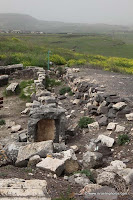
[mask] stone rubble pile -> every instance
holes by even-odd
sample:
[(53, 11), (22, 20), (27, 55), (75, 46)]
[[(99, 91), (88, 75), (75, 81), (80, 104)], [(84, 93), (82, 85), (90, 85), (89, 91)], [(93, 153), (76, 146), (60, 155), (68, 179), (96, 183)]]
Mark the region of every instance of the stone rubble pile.
[[(80, 106), (82, 104), (84, 109), (81, 111), (86, 116), (91, 116), (96, 120), (86, 128), (91, 132), (99, 132), (98, 136), (91, 139), (85, 147), (85, 151), (81, 153), (78, 146), (74, 145), (69, 147), (64, 142), (66, 133), (73, 130), (65, 130), (65, 124), (66, 122), (65, 113), (68, 113), (67, 119), (71, 121), (71, 114), (75, 113), (75, 110), (71, 110), (71, 113), (69, 113), (59, 105), (58, 99), (63, 100), (66, 98), (58, 98), (55, 94), (48, 91), (45, 86), (47, 74), (45, 70), (41, 68), (36, 68), (36, 80), (34, 80), (36, 91), (37, 92), (31, 95), (32, 103), (26, 103), (26, 109), (21, 114), (29, 114), (28, 128), (25, 130), (21, 130), (21, 126), (15, 124), (11, 122), (7, 124), (16, 135), (17, 133), (17, 139), (9, 141), (5, 145), (2, 152), (0, 152), (4, 159), (0, 161), (0, 166), (5, 165), (10, 163), (18, 167), (29, 167), (42, 170), (52, 177), (58, 179), (58, 177), (63, 176), (64, 180), (72, 184), (79, 184), (83, 189), (78, 193), (85, 199), (93, 198), (106, 200), (118, 199), (118, 193), (122, 191), (127, 193), (127, 188), (133, 181), (133, 168), (128, 168), (124, 161), (112, 157), (113, 150), (116, 140), (110, 135), (112, 132), (116, 134), (125, 133), (126, 127), (119, 124), (119, 119), (129, 121), (133, 121), (132, 104), (128, 99), (121, 98), (116, 94), (107, 94), (103, 86), (100, 87), (88, 79), (77, 77), (74, 74), (79, 72), (79, 69), (67, 69), (66, 73), (63, 78), (70, 86), (74, 94), (72, 102), (73, 106)], [(26, 198), (31, 190), (34, 197), (38, 194), (38, 199), (44, 196), (44, 199), (49, 199), (47, 195), (46, 185), (47, 185), (45, 181), (40, 182), (36, 179), (39, 188), (34, 191), (32, 187), (35, 183), (30, 182), (31, 186), (28, 192), (26, 189), (23, 195)], [(5, 182), (0, 179), (0, 185), (2, 185), (2, 189), (0, 189), (0, 193), (7, 195), (13, 195), (14, 191), (11, 186), (11, 191), (5, 189), (4, 187), (8, 184), (14, 185), (14, 178)], [(49, 131), (49, 136), (45, 136), (45, 139), (39, 136), (39, 130), (43, 131), (43, 130)], [(20, 186), (29, 184), (26, 181), (18, 180)], [(23, 189), (20, 189), (18, 196), (22, 193)], [(112, 195), (99, 195), (101, 194), (109, 193)], [(104, 131), (101, 134), (100, 130)], [(42, 186), (45, 189), (42, 191)], [(73, 122), (71, 123), (74, 127)]]
[[(76, 69), (67, 69), (67, 73), (64, 75), (64, 79), (68, 84), (71, 88), (74, 93), (75, 99), (72, 103), (80, 105), (82, 103), (84, 104), (84, 108), (86, 116), (94, 116), (99, 125), (100, 126), (107, 126), (109, 122), (119, 119), (124, 119), (133, 120), (133, 114), (130, 112), (133, 112), (133, 105), (129, 99), (120, 97), (116, 94), (115, 93), (109, 94), (105, 92), (103, 86), (100, 87), (94, 83), (93, 82), (95, 81), (90, 82), (90, 80), (82, 77), (78, 77), (74, 74), (80, 70), (75, 68)], [(94, 125), (97, 126), (99, 126), (98, 125)]]

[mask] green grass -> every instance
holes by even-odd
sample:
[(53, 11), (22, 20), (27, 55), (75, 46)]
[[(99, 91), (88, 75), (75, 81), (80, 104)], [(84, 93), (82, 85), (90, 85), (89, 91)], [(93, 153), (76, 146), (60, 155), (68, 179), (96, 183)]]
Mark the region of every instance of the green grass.
[(20, 84), (20, 92), (19, 97), (24, 100), (29, 101), (30, 101), (31, 98), (30, 97), (33, 92), (35, 92), (35, 87), (33, 83), (35, 82), (32, 80), (28, 80), (26, 81), (22, 81)]
[(130, 141), (129, 136), (125, 134), (121, 135), (119, 135), (118, 139), (118, 143), (120, 146), (125, 144)]
[(88, 128), (88, 124), (90, 124), (94, 122), (94, 119), (89, 117), (84, 117), (80, 118), (80, 119), (78, 123), (78, 126), (81, 128)]
[(64, 87), (60, 89), (59, 94), (62, 95), (67, 94), (65, 93), (70, 93), (70, 97), (72, 93), (71, 92), (71, 88), (69, 87)]
[(53, 79), (52, 79), (48, 77), (46, 77), (45, 86), (47, 90), (49, 87), (54, 88), (52, 87), (57, 86), (61, 85), (61, 81), (60, 81)]
[(124, 33), (118, 32), (112, 35), (102, 34), (85, 34), (87, 35), (79, 34), (72, 35), (62, 34), (54, 34), (32, 35), (33, 34), (25, 35), (6, 34), (4, 35), (0, 34), (0, 64), (3, 65), (22, 63), (26, 66), (34, 66), (47, 67), (47, 59), (48, 55), (47, 54), (48, 50), (51, 50), (50, 57), (50, 61), (52, 61), (58, 65), (63, 65), (65, 64), (69, 66), (79, 65), (88, 65), (88, 64), (102, 68), (105, 70), (133, 74), (133, 33)]

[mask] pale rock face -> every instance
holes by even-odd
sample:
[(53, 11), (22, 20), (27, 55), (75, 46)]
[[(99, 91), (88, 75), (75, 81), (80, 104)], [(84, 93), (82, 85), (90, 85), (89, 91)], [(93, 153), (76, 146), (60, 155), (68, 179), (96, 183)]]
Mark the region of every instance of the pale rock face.
[(30, 158), (28, 163), (28, 167), (35, 167), (36, 165), (37, 164), (42, 160), (39, 155), (36, 155)]
[(31, 108), (33, 104), (34, 103), (26, 103), (26, 108)]
[(73, 102), (73, 105), (77, 105), (80, 101), (79, 99), (75, 99)]
[(41, 169), (47, 171), (54, 173), (58, 176), (60, 176), (62, 173), (64, 169), (64, 164), (66, 163), (62, 160), (54, 158), (53, 158), (48, 157), (44, 159), (36, 165), (36, 167)]
[(95, 122), (91, 124), (88, 124), (89, 131), (92, 131), (99, 130), (99, 126), (98, 122)]
[(17, 132), (21, 129), (21, 125), (16, 125), (11, 127), (11, 132)]
[[(32, 198), (32, 200), (38, 199), (42, 199), (43, 197), (43, 200), (50, 200), (50, 198), (48, 198), (48, 195), (46, 187), (47, 187), (47, 182), (44, 180), (37, 180), (39, 179), (32, 180), (28, 180), (20, 179), (14, 178), (16, 179), (0, 179), (0, 189), (1, 199), (3, 196), (3, 199), (9, 199), (10, 196), (11, 200), (13, 198), (15, 200), (19, 200), (20, 198), (26, 200), (28, 200), (30, 195)], [(10, 184), (10, 188), (9, 186)]]
[(13, 94), (14, 92), (14, 95), (16, 91), (19, 86), (19, 84), (17, 83), (11, 83), (6, 89), (6, 93), (9, 94)]
[(122, 169), (126, 168), (126, 164), (119, 160), (114, 160), (116, 161), (112, 161), (110, 165), (117, 168), (118, 170), (122, 170)]
[(75, 151), (73, 152), (78, 152), (79, 149), (77, 145), (74, 145), (69, 147)]
[(68, 160), (72, 159), (73, 160), (77, 160), (77, 158), (73, 149), (68, 149), (70, 150), (59, 152), (61, 153), (56, 153), (52, 155), (56, 158), (61, 159), (66, 162)]
[(39, 155), (39, 156), (44, 158), (46, 157), (48, 153), (53, 153), (53, 143), (50, 139), (49, 141), (45, 141), (33, 143), (29, 144), (25, 146), (20, 147), (19, 150), (17, 160), (15, 164), (17, 166), (27, 166), (27, 162), (31, 157), (35, 155)]
[(103, 155), (101, 153), (97, 152), (93, 152), (87, 151), (87, 152), (83, 154), (83, 161), (82, 162), (84, 167), (87, 168), (93, 168), (94, 167), (102, 164), (102, 159)]
[(123, 169), (117, 172), (119, 175), (120, 176), (125, 180), (127, 184), (129, 184), (133, 182), (133, 169), (129, 168), (124, 168), (126, 169)]
[(21, 112), (22, 116), (24, 114), (25, 115), (29, 113), (30, 112), (30, 108), (27, 108)]
[(122, 108), (126, 107), (127, 104), (124, 102), (120, 102), (113, 105), (113, 107), (114, 109), (119, 110), (124, 109)]
[(112, 147), (114, 143), (114, 139), (110, 137), (103, 135), (99, 135), (95, 142), (97, 142), (101, 141), (102, 144), (107, 146), (108, 147)]
[(111, 131), (115, 130), (116, 126), (117, 123), (114, 123), (112, 122), (108, 124), (107, 129), (108, 130), (113, 130)]
[(124, 132), (125, 131), (125, 127), (123, 126), (117, 125), (116, 128), (115, 132), (118, 132), (116, 133), (120, 132)]
[(126, 117), (128, 121), (133, 121), (133, 113), (129, 113), (131, 114), (126, 114)]
[(68, 181), (73, 184), (75, 184), (75, 183), (81, 186), (85, 186), (91, 183), (88, 177), (84, 174), (81, 174), (77, 173), (73, 175), (68, 178)]
[(100, 173), (97, 178), (97, 184), (104, 185), (109, 185), (114, 182), (116, 174), (112, 172), (108, 172), (104, 171), (105, 172)]

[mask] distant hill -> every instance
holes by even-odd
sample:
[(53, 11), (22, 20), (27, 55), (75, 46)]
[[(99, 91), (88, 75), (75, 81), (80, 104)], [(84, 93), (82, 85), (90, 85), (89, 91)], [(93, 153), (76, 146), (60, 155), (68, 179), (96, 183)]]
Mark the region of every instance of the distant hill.
[(124, 31), (129, 30), (129, 27), (123, 26), (114, 25), (98, 24), (94, 24), (92, 25), (84, 23), (83, 24), (79, 23), (66, 23), (62, 22), (46, 21), (36, 19), (31, 16), (22, 14), (14, 14), (6, 13), (4, 14), (0, 14), (0, 30), (6, 30), (4, 31), (13, 30), (32, 31), (41, 31), (47, 33), (107, 33), (115, 31)]

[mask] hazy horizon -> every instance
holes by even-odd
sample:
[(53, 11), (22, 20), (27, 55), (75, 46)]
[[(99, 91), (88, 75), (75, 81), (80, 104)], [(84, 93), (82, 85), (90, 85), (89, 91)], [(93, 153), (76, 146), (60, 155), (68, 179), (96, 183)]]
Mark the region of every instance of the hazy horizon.
[(55, 0), (57, 1), (49, 0), (18, 0), (9, 0), (0, 0), (0, 13), (9, 13), (24, 14), (29, 15), (35, 18), (40, 20), (51, 21), (56, 21), (72, 23), (78, 23), (99, 24), (122, 25), (133, 25), (133, 14), (132, 10), (133, 4), (133, 0), (66, 0)]

